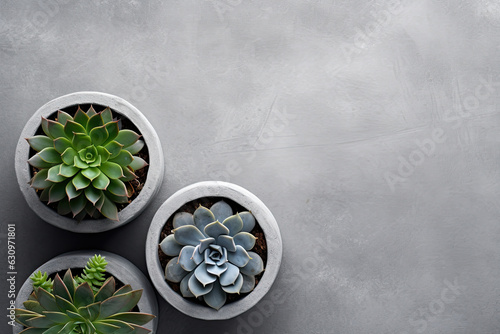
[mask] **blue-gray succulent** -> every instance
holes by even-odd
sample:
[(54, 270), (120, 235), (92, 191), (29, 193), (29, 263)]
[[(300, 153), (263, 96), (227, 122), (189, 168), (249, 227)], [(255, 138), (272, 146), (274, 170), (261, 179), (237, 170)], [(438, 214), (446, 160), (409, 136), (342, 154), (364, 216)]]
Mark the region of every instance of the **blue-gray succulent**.
[(218, 310), (225, 304), (228, 294), (248, 293), (255, 288), (255, 276), (261, 273), (264, 269), (263, 260), (257, 253), (250, 251), (254, 246), (256, 239), (250, 232), (255, 227), (255, 219), (251, 213), (247, 211), (233, 215), (232, 209), (225, 201), (219, 201), (210, 208), (199, 206), (193, 214), (182, 212), (176, 214), (173, 219), (173, 233), (167, 236), (160, 244), (162, 251), (167, 255), (173, 257), (168, 263), (165, 269), (165, 278), (169, 281), (180, 284), (180, 291), (184, 297), (191, 297), (202, 298), (208, 306)]

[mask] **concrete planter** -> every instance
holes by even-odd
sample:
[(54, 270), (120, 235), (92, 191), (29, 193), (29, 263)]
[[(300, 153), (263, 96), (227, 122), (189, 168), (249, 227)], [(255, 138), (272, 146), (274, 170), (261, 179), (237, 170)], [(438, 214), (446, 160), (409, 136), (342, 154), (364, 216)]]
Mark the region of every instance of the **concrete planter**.
[[(57, 272), (66, 270), (69, 268), (84, 268), (87, 260), (95, 254), (99, 254), (105, 257), (108, 263), (107, 268), (107, 272), (123, 283), (130, 284), (133, 289), (143, 289), (143, 294), (137, 306), (141, 312), (158, 315), (158, 306), (155, 292), (149, 281), (139, 269), (129, 261), (122, 257), (112, 253), (95, 250), (87, 250), (83, 251), (76, 251), (63, 254), (56, 257), (50, 260), (35, 270), (38, 271), (46, 272), (50, 275)], [(27, 300), (32, 291), (32, 281), (28, 278), (24, 283), (18, 293), (16, 300), (16, 308), (24, 308), (23, 302)], [(155, 318), (144, 326), (155, 334), (159, 318)], [(13, 334), (18, 334), (23, 330), (23, 326), (17, 323), (13, 328)]]
[[(150, 202), (159, 189), (162, 182), (164, 171), (163, 153), (159, 139), (153, 127), (140, 111), (123, 99), (109, 94), (94, 92), (77, 92), (57, 98), (47, 103), (37, 110), (27, 123), (22, 132), (16, 148), (15, 163), (16, 174), (20, 188), (29, 206), (40, 218), (53, 225), (69, 231), (81, 233), (97, 233), (116, 228), (129, 222), (138, 216)], [(79, 223), (72, 219), (60, 215), (39, 199), (34, 189), (28, 184), (31, 178), (30, 167), (28, 163), (30, 149), (29, 145), (25, 139), (34, 135), (40, 125), (41, 116), (47, 117), (58, 110), (78, 104), (96, 104), (110, 107), (115, 112), (129, 119), (138, 129), (149, 151), (149, 167), (146, 182), (138, 197), (133, 200), (130, 204), (118, 213), (119, 221), (113, 221), (106, 218), (98, 219), (86, 219)]]
[[(192, 317), (207, 320), (223, 320), (235, 317), (250, 309), (259, 302), (270, 289), (278, 273), (282, 258), (282, 242), (278, 224), (269, 209), (254, 195), (241, 187), (230, 183), (215, 181), (208, 181), (194, 184), (181, 189), (164, 202), (155, 215), (148, 232), (146, 244), (146, 258), (148, 271), (154, 285), (161, 296), (174, 307), (183, 313)], [(225, 305), (218, 311), (207, 306), (196, 304), (177, 293), (168, 285), (164, 277), (164, 269), (161, 265), (158, 255), (158, 246), (160, 242), (160, 234), (166, 222), (180, 207), (188, 202), (206, 197), (218, 197), (230, 199), (252, 212), (263, 231), (267, 242), (267, 262), (264, 273), (259, 283), (249, 295), (237, 301)]]

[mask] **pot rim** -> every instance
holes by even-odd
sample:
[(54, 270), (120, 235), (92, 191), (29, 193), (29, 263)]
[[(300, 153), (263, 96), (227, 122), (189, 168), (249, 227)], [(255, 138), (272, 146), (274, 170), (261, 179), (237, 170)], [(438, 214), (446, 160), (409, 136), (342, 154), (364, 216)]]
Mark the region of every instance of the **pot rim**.
[[(282, 261), (282, 240), (277, 222), (271, 212), (260, 199), (247, 190), (234, 184), (220, 181), (205, 181), (190, 185), (178, 191), (165, 201), (155, 214), (148, 232), (146, 244), (146, 259), (148, 271), (153, 284), (158, 292), (164, 299), (181, 312), (195, 318), (207, 320), (224, 320), (233, 318), (248, 310), (258, 303), (270, 289), (277, 276)], [(267, 262), (264, 273), (258, 284), (253, 291), (243, 298), (224, 306), (218, 311), (207, 306), (196, 304), (178, 294), (169, 286), (164, 278), (164, 269), (161, 265), (158, 255), (158, 246), (160, 242), (161, 231), (169, 217), (183, 205), (191, 201), (205, 197), (218, 197), (227, 198), (237, 203), (252, 212), (265, 235), (267, 246)]]
[[(84, 91), (68, 94), (51, 100), (37, 110), (26, 124), (22, 131), (16, 148), (15, 161), (15, 169), (18, 182), (22, 193), (31, 209), (41, 218), (47, 222), (59, 228), (78, 233), (98, 233), (113, 229), (128, 223), (139, 215), (151, 201), (158, 191), (163, 181), (164, 169), (164, 161), (162, 147), (157, 134), (151, 124), (141, 112), (131, 104), (122, 98), (107, 93)], [(33, 136), (39, 127), (41, 117), (47, 117), (60, 109), (79, 104), (97, 104), (110, 107), (113, 111), (128, 118), (138, 129), (147, 146), (149, 153), (149, 167), (145, 184), (139, 195), (128, 205), (118, 213), (119, 221), (113, 221), (107, 218), (97, 219), (85, 219), (79, 223), (72, 219), (60, 215), (41, 201), (34, 190), (29, 184), (31, 178), (30, 167), (28, 163), (30, 147), (25, 138)]]

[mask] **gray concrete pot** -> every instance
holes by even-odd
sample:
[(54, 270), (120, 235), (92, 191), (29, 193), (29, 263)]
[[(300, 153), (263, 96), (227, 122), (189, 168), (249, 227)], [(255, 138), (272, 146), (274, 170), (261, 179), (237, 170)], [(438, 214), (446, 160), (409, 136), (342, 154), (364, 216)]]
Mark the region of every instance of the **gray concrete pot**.
[[(250, 309), (259, 302), (270, 289), (278, 273), (282, 258), (282, 242), (278, 224), (270, 211), (261, 200), (244, 188), (230, 183), (215, 181), (208, 181), (194, 184), (181, 189), (164, 202), (155, 215), (148, 232), (146, 244), (146, 258), (148, 271), (154, 286), (162, 297), (174, 307), (183, 313), (195, 318), (207, 320), (223, 320), (235, 317)], [(265, 235), (267, 246), (267, 262), (264, 273), (259, 283), (249, 295), (235, 302), (225, 305), (218, 311), (207, 306), (196, 304), (177, 293), (168, 285), (164, 277), (164, 269), (161, 265), (158, 255), (158, 246), (160, 242), (160, 234), (166, 222), (180, 207), (188, 202), (205, 197), (220, 197), (232, 200), (252, 212)]]
[[(95, 254), (99, 254), (105, 257), (108, 263), (106, 271), (124, 284), (130, 284), (133, 289), (143, 289), (143, 294), (137, 306), (141, 312), (152, 314), (158, 316), (158, 306), (155, 292), (149, 281), (146, 277), (134, 264), (122, 257), (113, 253), (96, 250), (85, 250), (81, 251), (76, 251), (62, 254), (50, 260), (35, 270), (36, 271), (46, 272), (50, 275), (57, 272), (73, 268), (84, 268), (89, 258)], [(17, 295), (16, 302), (16, 308), (24, 308), (23, 302), (27, 300), (32, 291), (32, 281), (28, 278), (22, 286)], [(158, 323), (158, 318), (152, 319), (154, 320), (143, 326), (155, 333)], [(18, 334), (23, 330), (23, 326), (17, 323), (13, 328), (13, 334)]]
[[(163, 153), (159, 139), (153, 127), (141, 112), (128, 102), (119, 97), (108, 94), (96, 92), (77, 92), (57, 98), (47, 103), (37, 110), (24, 127), (17, 145), (15, 159), (15, 169), (20, 188), (29, 206), (40, 218), (53, 225), (69, 231), (81, 233), (97, 233), (116, 228), (129, 222), (139, 215), (149, 203), (157, 192), (162, 183), (164, 171)], [(28, 163), (30, 149), (29, 145), (25, 139), (34, 135), (40, 125), (41, 117), (48, 117), (59, 109), (78, 104), (97, 104), (110, 107), (113, 111), (124, 116), (134, 123), (142, 135), (149, 151), (149, 167), (146, 182), (138, 197), (133, 200), (130, 204), (118, 213), (119, 221), (113, 221), (105, 218), (101, 219), (88, 219), (78, 223), (74, 220), (60, 215), (39, 199), (34, 189), (28, 184), (31, 178), (30, 167)]]

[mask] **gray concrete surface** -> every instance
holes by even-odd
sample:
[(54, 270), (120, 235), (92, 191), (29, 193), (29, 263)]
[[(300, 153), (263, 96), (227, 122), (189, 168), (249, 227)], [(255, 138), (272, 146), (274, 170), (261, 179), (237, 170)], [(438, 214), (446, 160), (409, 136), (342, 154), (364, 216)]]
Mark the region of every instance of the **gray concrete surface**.
[[(81, 1), (74, 3), (67, 0), (3, 1), (0, 10), (0, 90), (1, 110), (0, 134), (2, 146), (0, 203), (3, 214), (0, 251), (3, 277), (7, 277), (7, 224), (16, 224), (17, 286), (42, 263), (60, 253), (76, 249), (97, 248), (123, 255), (145, 272), (144, 245), (147, 229), (156, 210), (169, 195), (186, 185), (203, 180), (225, 180), (244, 186), (263, 200), (280, 223), (284, 246), (283, 266), (269, 297), (238, 319), (211, 323), (189, 319), (161, 301), (159, 333), (500, 333), (500, 257), (499, 193), (500, 7), (497, 1), (477, 0), (460, 1), (336, 0), (269, 1), (257, 0)], [(62, 231), (38, 219), (24, 201), (15, 180), (14, 148), (25, 122), (37, 108), (57, 96), (81, 90), (103, 91), (125, 98), (143, 112), (159, 133), (165, 154), (166, 174), (159, 195), (140, 217), (124, 227), (98, 235), (84, 236)], [(2, 310), (8, 306), (8, 283), (1, 279)]]

